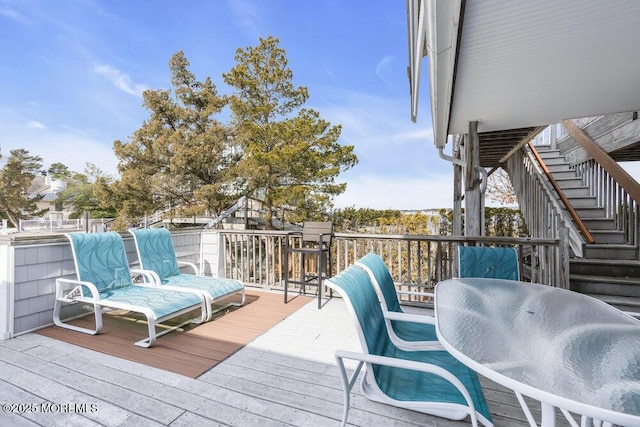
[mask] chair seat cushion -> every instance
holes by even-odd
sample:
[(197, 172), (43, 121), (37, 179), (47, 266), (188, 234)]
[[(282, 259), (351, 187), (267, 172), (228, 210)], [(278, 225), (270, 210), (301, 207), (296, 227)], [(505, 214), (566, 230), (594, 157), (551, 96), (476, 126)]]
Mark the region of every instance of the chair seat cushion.
[(192, 306), (195, 306), (201, 303), (200, 297), (194, 294), (186, 293), (164, 289), (131, 285), (131, 286), (117, 288), (100, 293), (101, 300), (105, 303), (116, 303), (148, 308), (152, 310), (156, 319), (160, 318)]
[(188, 274), (180, 274), (173, 276), (167, 277), (163, 279), (162, 284), (171, 286), (188, 288), (201, 290), (209, 293), (212, 299), (216, 299), (228, 295), (232, 294), (243, 289), (244, 285), (240, 282), (236, 280), (223, 278), (216, 278), (205, 276), (199, 276)]

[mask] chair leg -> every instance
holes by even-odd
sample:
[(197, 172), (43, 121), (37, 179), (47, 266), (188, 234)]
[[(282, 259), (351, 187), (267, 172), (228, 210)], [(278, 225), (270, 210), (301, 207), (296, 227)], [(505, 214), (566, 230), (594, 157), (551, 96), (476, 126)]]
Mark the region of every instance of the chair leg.
[(300, 253), (300, 273), (301, 293), (306, 296), (306, 288), (305, 283), (306, 279), (305, 260), (304, 253)]
[(288, 239), (285, 245), (284, 273), (284, 304), (288, 303), (288, 298), (287, 296), (289, 280), (289, 258), (291, 255), (289, 251), (289, 248)]
[(90, 329), (77, 326), (64, 322), (60, 317), (61, 310), (63, 302), (57, 299), (54, 304), (53, 317), (53, 323), (57, 326), (75, 331), (93, 335), (99, 334), (101, 331), (103, 326), (102, 317), (102, 307), (96, 304), (93, 304), (94, 309), (95, 329)]
[(317, 263), (318, 287), (318, 309), (321, 309), (322, 305), (323, 291), (323, 276), (325, 268), (324, 261), (324, 257), (321, 249), (317, 259), (319, 256), (319, 262)]
[(343, 399), (344, 405), (342, 422), (341, 423), (341, 427), (345, 427), (350, 407), (350, 394), (352, 389), (363, 366), (364, 362), (360, 361), (350, 379), (347, 373), (343, 359), (337, 355), (335, 356), (339, 370), (339, 371), (344, 393), (343, 394)]

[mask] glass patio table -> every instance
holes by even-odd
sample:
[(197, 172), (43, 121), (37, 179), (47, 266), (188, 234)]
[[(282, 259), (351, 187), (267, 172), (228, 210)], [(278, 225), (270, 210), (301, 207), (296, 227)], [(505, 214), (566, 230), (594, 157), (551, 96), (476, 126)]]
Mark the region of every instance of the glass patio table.
[(555, 426), (557, 408), (577, 426), (569, 412), (582, 416), (584, 425), (594, 419), (623, 426), (640, 426), (640, 321), (594, 298), (568, 290), (536, 284), (496, 279), (465, 278), (443, 281), (436, 286), (435, 295), (436, 332), (445, 349), (463, 363), (480, 374), (514, 391), (531, 425), (537, 425), (522, 396), (527, 396), (541, 402), (541, 426)]

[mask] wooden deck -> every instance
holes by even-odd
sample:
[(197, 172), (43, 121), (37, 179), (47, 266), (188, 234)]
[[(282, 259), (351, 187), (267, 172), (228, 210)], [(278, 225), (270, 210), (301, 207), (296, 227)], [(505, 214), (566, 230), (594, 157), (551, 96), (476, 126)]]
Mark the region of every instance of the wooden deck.
[[(99, 335), (89, 335), (53, 326), (39, 330), (36, 333), (122, 358), (138, 362), (194, 378), (199, 376), (246, 345), (290, 315), (309, 301), (309, 297), (294, 298), (288, 304), (284, 304), (281, 293), (258, 292), (247, 289), (245, 303), (241, 308), (233, 306), (227, 309), (222, 309), (230, 302), (241, 302), (239, 293), (214, 304), (214, 309), (220, 310), (214, 320), (199, 325), (189, 324), (175, 333), (170, 333), (159, 338), (151, 348), (142, 348), (132, 344), (148, 335), (147, 324), (143, 316), (126, 313), (122, 315), (103, 314), (104, 327)], [(78, 326), (91, 329), (95, 327), (94, 315), (90, 315), (70, 322)], [(198, 316), (199, 312), (193, 312), (173, 320), (173, 324), (178, 324)]]
[[(339, 426), (343, 407), (341, 386), (333, 356), (335, 348), (358, 350), (355, 333), (342, 299), (333, 298), (320, 311), (313, 300), (222, 362), (196, 379), (82, 347), (35, 333), (26, 334), (0, 343), (0, 399), (2, 403), (34, 405), (49, 402), (54, 406), (33, 406), (37, 411), (23, 409), (21, 413), (0, 412), (0, 424), (13, 426), (58, 425), (90, 426), (94, 425), (117, 426), (137, 425), (192, 426), (242, 425), (287, 426)], [(468, 426), (469, 422), (454, 422), (369, 401), (355, 387), (348, 421), (350, 425), (439, 426), (443, 427)], [(515, 398), (511, 393), (489, 381), (483, 380), (486, 396), (497, 426), (525, 426), (524, 417)], [(247, 314), (243, 321), (255, 323), (256, 319)]]

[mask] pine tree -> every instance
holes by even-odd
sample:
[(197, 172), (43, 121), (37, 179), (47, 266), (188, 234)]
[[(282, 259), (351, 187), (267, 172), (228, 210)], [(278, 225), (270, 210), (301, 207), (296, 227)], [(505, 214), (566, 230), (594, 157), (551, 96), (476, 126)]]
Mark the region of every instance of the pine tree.
[(158, 210), (169, 210), (185, 215), (209, 213), (214, 214), (229, 206), (232, 189), (227, 185), (230, 181), (226, 175), (229, 166), (234, 160), (235, 153), (230, 147), (227, 128), (214, 117), (227, 105), (227, 99), (219, 93), (209, 77), (200, 83), (188, 69), (189, 63), (182, 51), (171, 57), (169, 65), (172, 75), (173, 90), (148, 90), (143, 93), (143, 105), (150, 111), (150, 116), (134, 134), (129, 142), (115, 141), (114, 150), (119, 162), (120, 179), (108, 185), (103, 182), (98, 182), (97, 192), (117, 209), (122, 222), (143, 217)]
[(357, 163), (357, 158), (353, 152), (353, 146), (341, 146), (338, 142), (342, 128), (321, 119), (319, 113), (311, 109), (302, 108), (309, 97), (307, 87), (294, 87), (292, 70), (288, 66), (285, 51), (279, 47), (279, 40), (271, 36), (260, 40), (259, 46), (236, 50), (235, 59), (238, 63), (227, 73), (223, 75), (225, 82), (234, 88), (235, 92), (230, 98), (230, 105), (233, 115), (234, 139), (242, 148), (243, 156), (236, 169), (236, 173), (246, 195), (256, 197), (264, 201), (266, 228), (272, 228), (272, 208), (280, 206), (294, 207), (299, 218), (311, 218), (330, 208), (332, 197), (345, 191), (347, 183), (336, 183), (335, 179), (339, 174)]
[(27, 150), (21, 149), (11, 150), (4, 166), (0, 170), (0, 211), (11, 223), (15, 228), (19, 227), (19, 220), (34, 217), (40, 216), (47, 212), (47, 209), (39, 210), (37, 202), (44, 197), (41, 195), (29, 197), (28, 190), (34, 179), (41, 174), (42, 158), (38, 156), (31, 156)]

